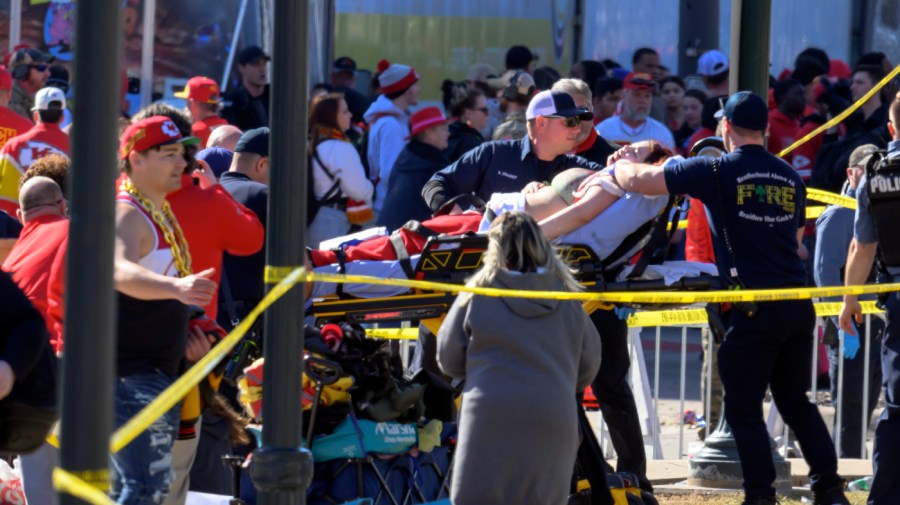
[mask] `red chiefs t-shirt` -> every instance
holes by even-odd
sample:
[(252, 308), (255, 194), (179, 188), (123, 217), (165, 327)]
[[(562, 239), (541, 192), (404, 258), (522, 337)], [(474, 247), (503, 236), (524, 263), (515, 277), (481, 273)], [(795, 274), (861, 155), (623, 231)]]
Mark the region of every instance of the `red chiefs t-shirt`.
[(6, 107), (0, 106), (0, 149), (11, 139), (26, 132), (34, 126), (34, 123)]
[(50, 154), (58, 154), (69, 155), (69, 136), (61, 130), (58, 124), (39, 123), (23, 134), (13, 138), (6, 143), (0, 151), (0, 209), (7, 211), (10, 215), (14, 215), (18, 207), (18, 185), (20, 177), (34, 161)]
[(200, 144), (201, 148), (205, 148), (209, 137), (216, 127), (228, 124), (228, 122), (223, 118), (219, 116), (211, 116), (194, 122), (191, 127), (192, 135), (199, 138), (201, 142)]
[(52, 266), (59, 256), (65, 258), (69, 222), (67, 218), (53, 215), (37, 216), (25, 225), (15, 245), (2, 265), (2, 269), (11, 274), (12, 278), (44, 318), (55, 350), (60, 351), (62, 344), (60, 336), (53, 331), (53, 323), (49, 313), (49, 288)]

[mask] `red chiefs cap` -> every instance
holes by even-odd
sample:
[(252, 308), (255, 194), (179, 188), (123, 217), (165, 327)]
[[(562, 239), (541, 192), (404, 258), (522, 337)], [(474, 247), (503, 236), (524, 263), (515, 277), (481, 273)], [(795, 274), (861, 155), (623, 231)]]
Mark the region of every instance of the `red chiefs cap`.
[(204, 103), (210, 104), (214, 104), (218, 103), (220, 93), (219, 88), (216, 82), (208, 77), (198, 76), (190, 79), (182, 91), (174, 93), (174, 96), (181, 98), (193, 100)]
[(446, 123), (447, 121), (440, 109), (435, 106), (429, 106), (421, 109), (412, 115), (410, 119), (410, 133), (407, 140), (429, 128)]
[(119, 155), (123, 160), (132, 152), (142, 152), (157, 146), (179, 143), (186, 145), (199, 145), (200, 139), (196, 137), (183, 137), (174, 122), (166, 116), (153, 116), (133, 123), (129, 126), (122, 135), (120, 139)]
[(624, 89), (641, 90), (651, 90), (655, 88), (655, 82), (650, 74), (641, 72), (632, 72), (627, 75), (624, 80)]

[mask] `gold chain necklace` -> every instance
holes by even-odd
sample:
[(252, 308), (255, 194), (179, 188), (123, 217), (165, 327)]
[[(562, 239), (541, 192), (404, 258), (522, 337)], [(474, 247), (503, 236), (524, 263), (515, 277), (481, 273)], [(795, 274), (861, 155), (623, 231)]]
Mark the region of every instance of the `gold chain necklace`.
[(164, 238), (170, 246), (176, 268), (181, 278), (192, 274), (191, 264), (192, 260), (183, 232), (167, 201), (163, 200), (161, 211), (135, 187), (130, 179), (126, 178), (121, 184), (119, 189), (133, 196), (141, 206), (151, 217), (153, 221), (162, 231)]

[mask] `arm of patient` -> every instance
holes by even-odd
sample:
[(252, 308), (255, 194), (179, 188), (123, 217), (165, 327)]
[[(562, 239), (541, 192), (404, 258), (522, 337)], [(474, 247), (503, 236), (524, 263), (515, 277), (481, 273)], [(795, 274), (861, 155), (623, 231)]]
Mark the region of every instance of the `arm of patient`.
[(612, 194), (599, 184), (590, 184), (578, 189), (584, 194), (574, 204), (559, 211), (547, 218), (540, 221), (539, 226), (547, 239), (553, 240), (578, 228), (588, 223), (619, 199), (621, 195)]

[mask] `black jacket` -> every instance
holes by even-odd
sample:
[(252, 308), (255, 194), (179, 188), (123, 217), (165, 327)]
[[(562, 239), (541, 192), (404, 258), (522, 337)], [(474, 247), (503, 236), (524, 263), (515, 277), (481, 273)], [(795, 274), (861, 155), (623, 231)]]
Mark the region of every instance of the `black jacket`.
[(459, 120), (449, 125), (450, 136), (448, 143), (447, 156), (450, 163), (454, 162), (460, 158), (467, 152), (483, 143), (484, 139), (478, 131)]
[(37, 407), (53, 407), (56, 399), (56, 358), (50, 346), (43, 317), (5, 271), (0, 276), (0, 297), (3, 301), (0, 305), (0, 360), (6, 361), (15, 373), (16, 379), (11, 393), (3, 401), (14, 401)]
[(575, 167), (599, 170), (604, 167), (579, 156), (568, 154), (560, 155), (549, 161), (540, 160), (533, 152), (530, 140), (527, 136), (520, 140), (505, 140), (486, 142), (477, 147), (449, 166), (434, 174), (422, 189), (422, 196), (431, 209), (436, 211), (448, 200), (460, 194), (473, 193), (484, 201), (489, 201), (493, 193), (520, 192), (528, 183), (536, 181), (550, 181), (556, 175), (564, 170)]
[(251, 97), (243, 85), (224, 96), (223, 104), (222, 117), (230, 123), (245, 132), (248, 130), (269, 125), (269, 115), (270, 87), (267, 83), (264, 88), (263, 93), (257, 97)]
[(855, 148), (867, 144), (873, 144), (880, 148), (885, 148), (890, 139), (886, 126), (887, 120), (887, 104), (883, 106), (864, 119), (861, 113), (855, 113), (850, 116), (848, 126), (847, 135), (842, 139), (823, 144), (816, 157), (809, 186), (840, 193), (846, 177), (846, 169), (849, 163), (849, 156)]
[[(263, 275), (265, 264), (265, 247), (258, 252), (249, 256), (235, 256), (225, 253), (223, 257), (223, 274), (227, 275), (232, 298), (237, 302), (246, 302), (251, 307), (263, 297), (264, 291)], [(252, 180), (245, 174), (229, 171), (221, 175), (220, 180), (222, 187), (232, 195), (236, 201), (246, 206), (256, 214), (265, 229), (267, 225), (267, 205), (269, 188), (264, 184)], [(219, 304), (224, 304), (225, 298), (220, 285)], [(219, 309), (220, 319), (227, 311)]]
[(430, 218), (432, 213), (421, 194), (422, 189), (426, 182), (438, 171), (446, 167), (448, 163), (445, 151), (441, 151), (430, 145), (412, 139), (400, 153), (394, 165), (388, 184), (388, 192), (379, 217), (379, 225), (384, 226), (391, 230), (397, 229), (411, 219), (422, 221)]

